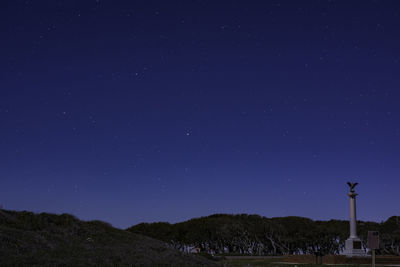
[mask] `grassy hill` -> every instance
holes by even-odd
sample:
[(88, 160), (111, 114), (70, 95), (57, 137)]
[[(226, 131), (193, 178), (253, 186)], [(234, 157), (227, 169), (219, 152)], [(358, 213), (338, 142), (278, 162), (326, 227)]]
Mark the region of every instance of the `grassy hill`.
[(45, 213), (37, 214), (29, 212), (20, 212), (4, 210), (0, 210), (0, 266), (219, 266), (214, 262), (199, 256), (184, 254), (167, 246), (162, 242), (154, 239), (130, 232), (114, 228), (108, 224), (100, 221), (82, 221), (69, 214), (58, 215)]

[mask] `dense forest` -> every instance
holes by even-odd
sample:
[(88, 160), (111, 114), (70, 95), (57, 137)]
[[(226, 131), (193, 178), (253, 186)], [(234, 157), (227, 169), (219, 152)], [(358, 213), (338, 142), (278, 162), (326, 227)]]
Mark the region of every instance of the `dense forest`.
[[(184, 222), (173, 224), (163, 222), (153, 223), (141, 223), (126, 230), (162, 240), (175, 248), (186, 251), (196, 248), (203, 252), (219, 254), (279, 255), (288, 254), (312, 254), (316, 253), (329, 254), (338, 254), (343, 251), (345, 242), (349, 234), (349, 222), (341, 220), (317, 221), (301, 217), (290, 217), (268, 218), (255, 215), (242, 214), (238, 215), (216, 214), (211, 216), (192, 219)], [(380, 231), (380, 248), (376, 253), (381, 254), (391, 254), (400, 255), (400, 216), (394, 216), (382, 223), (358, 221), (358, 235), (362, 239), (363, 247), (367, 247), (367, 231)]]

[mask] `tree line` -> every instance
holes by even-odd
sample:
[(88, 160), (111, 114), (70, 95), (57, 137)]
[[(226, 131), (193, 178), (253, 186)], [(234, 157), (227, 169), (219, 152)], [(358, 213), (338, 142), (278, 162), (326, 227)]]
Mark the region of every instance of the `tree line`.
[[(307, 254), (338, 254), (344, 250), (345, 242), (349, 235), (349, 222), (342, 220), (316, 221), (307, 218), (290, 216), (286, 217), (270, 218), (253, 215), (242, 214), (238, 215), (216, 214), (211, 216), (192, 219), (184, 222), (173, 224), (164, 222), (150, 223), (142, 223), (131, 227), (127, 230), (136, 233), (149, 236), (164, 241), (174, 248), (186, 251), (196, 248), (203, 252), (219, 254), (264, 255)], [(394, 216), (382, 223), (358, 221), (358, 235), (362, 240), (362, 244), (365, 249), (367, 247), (367, 231), (380, 231), (380, 248), (376, 253), (381, 254), (391, 254), (400, 255), (400, 216)]]

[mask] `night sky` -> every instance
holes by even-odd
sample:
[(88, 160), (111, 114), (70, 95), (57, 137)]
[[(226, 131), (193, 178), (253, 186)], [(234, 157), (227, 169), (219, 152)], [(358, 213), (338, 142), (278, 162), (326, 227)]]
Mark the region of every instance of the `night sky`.
[(172, 223), (216, 213), (248, 213), (271, 217), (295, 215), (317, 219), (348, 219), (348, 181), (359, 181), (357, 204), (358, 219), (378, 222), (400, 213), (400, 1), (146, 1), (79, 0), (75, 1), (9, 1), (0, 1), (0, 204), (4, 209), (73, 214), (84, 220), (100, 219), (122, 228), (142, 222), (167, 221)]

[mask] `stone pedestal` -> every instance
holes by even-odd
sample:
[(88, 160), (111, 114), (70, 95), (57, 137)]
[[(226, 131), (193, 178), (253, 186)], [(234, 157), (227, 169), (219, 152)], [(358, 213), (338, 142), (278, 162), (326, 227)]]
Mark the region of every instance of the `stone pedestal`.
[(359, 239), (357, 235), (357, 231), (356, 208), (356, 198), (357, 194), (353, 191), (351, 191), (348, 195), (350, 198), (350, 236), (345, 242), (345, 250), (343, 254), (350, 257), (355, 256), (366, 256), (365, 252), (362, 248), (362, 244), (360, 238)]
[(364, 250), (362, 248), (361, 240), (358, 238), (350, 238), (345, 241), (345, 249), (344, 254), (351, 257), (354, 256), (366, 256), (366, 254)]

